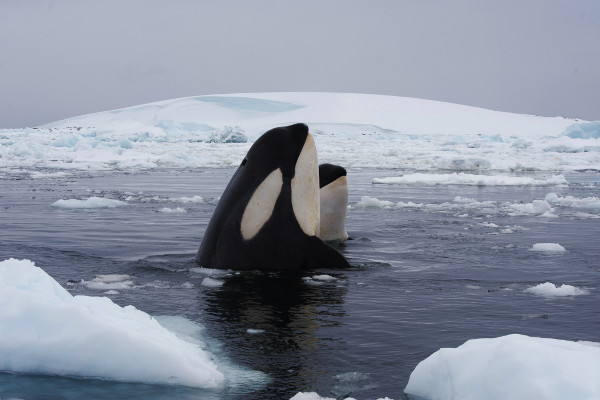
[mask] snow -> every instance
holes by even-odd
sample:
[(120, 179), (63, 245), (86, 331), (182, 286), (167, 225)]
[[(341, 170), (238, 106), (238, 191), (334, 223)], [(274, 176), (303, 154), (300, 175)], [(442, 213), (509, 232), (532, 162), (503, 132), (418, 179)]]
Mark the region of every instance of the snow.
[(91, 197), (84, 200), (74, 199), (62, 199), (55, 202), (51, 204), (52, 207), (66, 209), (84, 209), (107, 208), (111, 208), (128, 205), (126, 204), (128, 203), (118, 200), (96, 197)]
[(443, 348), (419, 363), (411, 374), (405, 391), (408, 395), (430, 400), (447, 399), (461, 400), (474, 399), (503, 399), (522, 400), (537, 399), (556, 400), (563, 399), (578, 400), (600, 398), (600, 348), (570, 341), (531, 337), (514, 334), (497, 338), (481, 339), (473, 339), (456, 348)]
[(521, 171), (568, 171), (597, 168), (600, 163), (600, 140), (597, 133), (598, 122), (588, 122), (555, 117), (541, 117), (500, 112), (448, 103), (403, 97), (340, 93), (245, 93), (237, 94), (180, 98), (76, 117), (33, 128), (13, 129), (0, 129), (0, 171), (21, 169), (33, 176), (42, 168), (53, 170), (42, 174), (77, 170), (98, 171), (132, 169), (142, 170), (167, 167), (190, 168), (236, 167), (254, 141), (268, 129), (297, 122), (306, 122), (314, 136), (321, 161), (351, 167), (401, 168), (423, 172), (468, 172), (473, 176), (450, 177), (459, 184), (557, 185), (561, 182), (527, 182), (526, 176), (512, 181), (505, 178), (483, 178), (476, 174), (494, 171), (509, 173)]
[(544, 252), (557, 253), (561, 253), (566, 251), (566, 249), (561, 245), (557, 243), (537, 243), (532, 246), (531, 250), (534, 251)]
[[(184, 340), (162, 326), (156, 319), (132, 306), (120, 307), (105, 297), (73, 296), (45, 272), (28, 260), (10, 259), (0, 262), (0, 370), (13, 372), (70, 376), (162, 384), (174, 384), (205, 388), (213, 388), (222, 385), (225, 378), (211, 359), (212, 355), (202, 349), (201, 345)], [(97, 283), (120, 282), (123, 276), (97, 276)]]
[(574, 296), (590, 294), (587, 290), (575, 287), (570, 285), (564, 284), (559, 287), (557, 287), (554, 283), (547, 282), (525, 289), (525, 292), (544, 297), (557, 297)]
[(566, 185), (567, 182), (563, 175), (556, 175), (546, 179), (541, 180), (529, 177), (520, 177), (492, 175), (476, 175), (463, 173), (441, 174), (431, 174), (415, 173), (397, 177), (374, 178), (372, 183), (381, 184), (400, 184), (413, 185), (417, 184), (430, 185), (457, 185), (480, 186), (553, 186)]

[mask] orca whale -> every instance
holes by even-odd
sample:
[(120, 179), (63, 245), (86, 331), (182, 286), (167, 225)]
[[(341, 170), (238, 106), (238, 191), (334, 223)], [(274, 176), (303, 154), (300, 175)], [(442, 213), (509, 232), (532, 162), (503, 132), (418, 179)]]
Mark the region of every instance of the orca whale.
[(331, 241), (338, 240), (343, 241), (348, 239), (345, 222), (348, 204), (348, 185), (346, 177), (346, 169), (340, 166), (329, 164), (320, 164), (319, 169), (320, 201), (320, 228), (319, 237), (325, 241)]
[(262, 135), (252, 146), (229, 182), (208, 225), (196, 257), (196, 262), (202, 267), (223, 269), (246, 270), (256, 269), (281, 270), (310, 269), (322, 267), (337, 268), (349, 267), (347, 260), (337, 251), (318, 238), (320, 213), (318, 160), (314, 140), (305, 123), (271, 129)]

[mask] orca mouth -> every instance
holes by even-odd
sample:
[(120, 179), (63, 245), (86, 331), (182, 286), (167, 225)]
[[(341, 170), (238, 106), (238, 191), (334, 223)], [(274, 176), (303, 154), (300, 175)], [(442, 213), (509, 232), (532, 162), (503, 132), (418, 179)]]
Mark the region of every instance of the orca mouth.
[(303, 232), (311, 237), (319, 234), (320, 205), (319, 190), (319, 171), (316, 147), (313, 136), (308, 132), (304, 144), (296, 163), (294, 177), (291, 182), (292, 200), (292, 207), (296, 218)]

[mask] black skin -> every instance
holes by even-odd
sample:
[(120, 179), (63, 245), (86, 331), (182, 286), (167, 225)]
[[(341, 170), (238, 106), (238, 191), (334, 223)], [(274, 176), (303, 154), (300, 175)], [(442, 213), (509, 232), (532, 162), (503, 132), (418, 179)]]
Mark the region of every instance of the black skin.
[(340, 166), (335, 165), (326, 163), (319, 165), (319, 181), (320, 189), (327, 185), (331, 183), (337, 179), (342, 176), (346, 176), (347, 174), (346, 169)]
[[(341, 254), (317, 237), (306, 235), (298, 224), (291, 205), (291, 181), (294, 176), (296, 163), (308, 135), (308, 127), (302, 123), (289, 126), (272, 129), (261, 136), (253, 145), (231, 179), (224, 192), (207, 227), (205, 234), (195, 260), (200, 266), (208, 268), (244, 270), (292, 270), (321, 268), (345, 268), (350, 266)], [(283, 185), (272, 215), (255, 236), (248, 240), (243, 239), (240, 228), (243, 213), (253, 193), (260, 183), (273, 171), (278, 168), (282, 171)]]

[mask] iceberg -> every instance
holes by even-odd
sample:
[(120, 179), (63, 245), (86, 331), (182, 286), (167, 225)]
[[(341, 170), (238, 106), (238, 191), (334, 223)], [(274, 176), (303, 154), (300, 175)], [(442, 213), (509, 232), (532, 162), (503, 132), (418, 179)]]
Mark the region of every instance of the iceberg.
[(411, 398), (434, 400), (452, 399), (456, 400), (493, 399), (528, 400), (534, 399), (557, 400), (583, 400), (600, 398), (600, 348), (583, 343), (514, 334), (496, 338), (470, 340), (456, 348), (442, 348), (418, 364), (411, 374), (405, 392)]
[[(200, 388), (216, 388), (223, 384), (225, 377), (212, 360), (212, 355), (196, 343), (184, 340), (165, 328), (156, 319), (132, 306), (121, 307), (105, 297), (73, 296), (49, 275), (29, 260), (8, 259), (0, 263), (0, 371), (54, 375), (156, 384), (174, 384)], [(123, 280), (127, 276), (99, 276), (96, 283), (108, 284)]]

